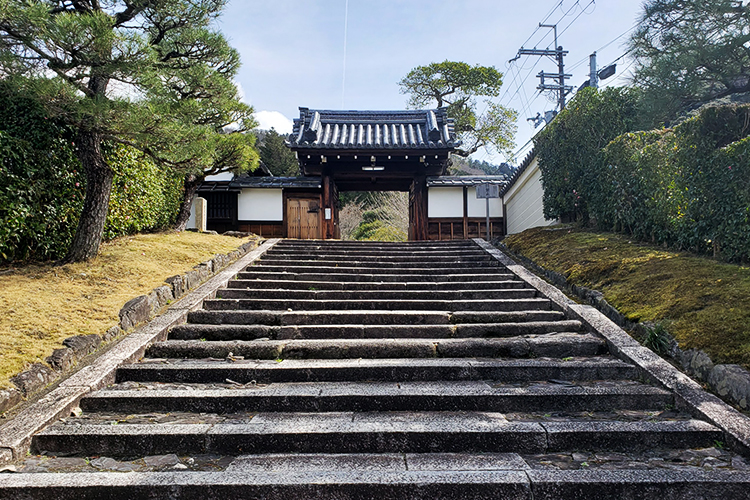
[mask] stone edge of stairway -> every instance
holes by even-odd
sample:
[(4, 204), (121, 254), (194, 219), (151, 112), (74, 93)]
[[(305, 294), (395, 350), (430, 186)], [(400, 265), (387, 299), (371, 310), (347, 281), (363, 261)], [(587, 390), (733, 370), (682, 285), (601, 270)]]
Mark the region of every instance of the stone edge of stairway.
[(141, 358), (149, 346), (157, 341), (166, 339), (167, 333), (172, 326), (185, 322), (189, 312), (200, 307), (204, 299), (213, 297), (218, 289), (223, 288), (239, 272), (263, 255), (281, 239), (268, 239), (261, 245), (222, 270), (196, 289), (191, 291), (169, 306), (165, 312), (131, 332), (105, 353), (60, 382), (58, 386), (38, 400), (30, 404), (0, 427), (0, 465), (22, 458), (28, 452), (32, 436), (50, 423), (70, 413), (84, 395), (113, 383), (116, 369), (120, 364), (135, 361)]
[(750, 418), (706, 391), (696, 382), (655, 353), (642, 345), (593, 306), (578, 304), (566, 296), (561, 290), (545, 281), (481, 238), (472, 240), (490, 254), (519, 278), (548, 298), (567, 315), (569, 319), (578, 319), (593, 332), (604, 339), (612, 355), (634, 364), (644, 380), (655, 382), (665, 388), (673, 391), (677, 408), (691, 414), (695, 417), (705, 419), (720, 428), (725, 436), (724, 442), (738, 452), (750, 457)]

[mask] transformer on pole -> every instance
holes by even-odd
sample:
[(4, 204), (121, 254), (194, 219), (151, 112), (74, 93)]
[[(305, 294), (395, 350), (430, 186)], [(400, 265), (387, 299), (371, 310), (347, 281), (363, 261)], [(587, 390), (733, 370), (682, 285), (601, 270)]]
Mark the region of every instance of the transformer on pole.
[[(536, 76), (540, 78), (540, 84), (537, 88), (542, 91), (550, 90), (556, 92), (558, 96), (557, 102), (558, 106), (558, 112), (565, 108), (567, 94), (573, 90), (573, 87), (564, 83), (573, 75), (564, 73), (564, 56), (568, 54), (568, 51), (564, 51), (562, 46), (558, 46), (557, 33), (557, 25), (545, 25), (540, 23), (539, 27), (552, 28), (554, 31), (554, 41), (555, 49), (526, 49), (522, 47), (519, 51), (516, 58), (524, 55), (539, 56), (547, 56), (556, 60), (558, 67), (558, 73), (547, 73), (543, 71)], [(547, 83), (547, 80), (552, 80), (556, 83)]]

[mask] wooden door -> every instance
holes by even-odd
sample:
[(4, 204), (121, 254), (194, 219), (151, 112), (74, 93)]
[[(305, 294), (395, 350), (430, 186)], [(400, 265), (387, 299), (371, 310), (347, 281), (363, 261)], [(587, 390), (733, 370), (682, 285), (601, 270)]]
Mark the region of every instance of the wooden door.
[(321, 227), (320, 220), (321, 216), (320, 209), (320, 204), (318, 199), (303, 198), (288, 198), (287, 203), (287, 237), (299, 239), (321, 239), (320, 231)]

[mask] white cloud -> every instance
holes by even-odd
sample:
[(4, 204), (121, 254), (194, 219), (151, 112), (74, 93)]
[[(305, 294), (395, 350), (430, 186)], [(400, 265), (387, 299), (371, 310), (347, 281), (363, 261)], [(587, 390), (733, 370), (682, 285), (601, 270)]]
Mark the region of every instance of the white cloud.
[(258, 129), (269, 130), (273, 127), (279, 134), (288, 134), (292, 132), (294, 122), (278, 111), (258, 111), (253, 115), (258, 124)]

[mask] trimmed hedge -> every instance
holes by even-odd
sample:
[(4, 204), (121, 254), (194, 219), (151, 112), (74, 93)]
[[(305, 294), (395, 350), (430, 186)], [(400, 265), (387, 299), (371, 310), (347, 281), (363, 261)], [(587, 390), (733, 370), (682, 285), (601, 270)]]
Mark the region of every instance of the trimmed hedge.
[[(668, 130), (626, 133), (617, 137), (594, 154), (582, 155), (577, 162), (561, 155), (550, 154), (551, 149), (544, 144), (539, 154), (546, 155), (542, 172), (545, 191), (545, 216), (563, 218), (570, 207), (553, 201), (579, 196), (577, 212), (591, 218), (599, 228), (629, 234), (639, 239), (705, 254), (711, 254), (729, 261), (750, 261), (750, 136), (750, 105), (705, 107), (695, 116)], [(565, 148), (591, 151), (598, 140), (581, 135), (577, 140), (583, 144), (568, 144)], [(567, 180), (584, 179), (576, 183), (559, 181), (561, 171)]]
[(182, 200), (183, 176), (159, 166), (132, 148), (118, 145), (107, 152), (107, 161), (115, 172), (107, 219), (104, 231), (104, 239), (111, 239), (121, 235), (162, 228), (170, 227), (175, 221)]
[(535, 149), (541, 172), (544, 191), (544, 215), (549, 219), (560, 218), (567, 222), (574, 220), (587, 220), (591, 205), (599, 205), (598, 190), (592, 188), (598, 184), (603, 166), (602, 149), (614, 138), (626, 132), (637, 129), (639, 117), (638, 106), (640, 94), (635, 90), (623, 88), (609, 88), (602, 91), (588, 88), (578, 93), (567, 106), (535, 139)]
[[(42, 106), (31, 96), (9, 82), (0, 81), (0, 261), (29, 260), (45, 261), (63, 257), (75, 232), (85, 193), (85, 177), (76, 155), (72, 131), (48, 119)], [(182, 196), (182, 179), (180, 175), (156, 165), (134, 149), (119, 145), (106, 147), (106, 159), (115, 172), (108, 216), (104, 232), (105, 240), (126, 234), (169, 227), (175, 220)]]

